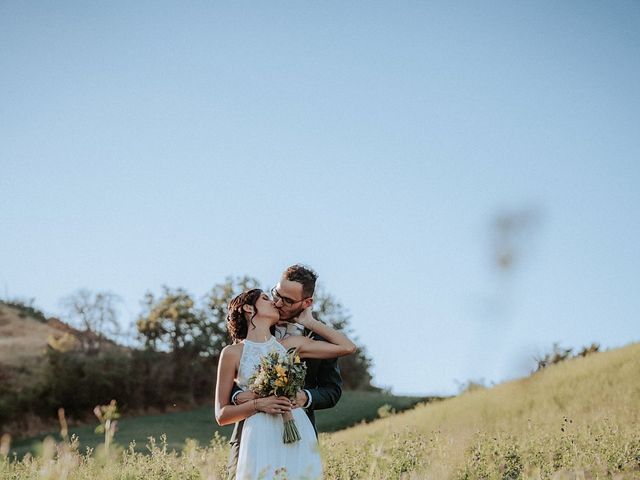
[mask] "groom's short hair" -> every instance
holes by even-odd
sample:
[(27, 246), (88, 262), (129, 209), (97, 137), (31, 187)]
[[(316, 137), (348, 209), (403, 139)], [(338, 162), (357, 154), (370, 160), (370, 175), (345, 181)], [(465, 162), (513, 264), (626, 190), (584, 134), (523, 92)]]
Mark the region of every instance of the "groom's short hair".
[(309, 267), (300, 264), (296, 264), (287, 268), (283, 274), (283, 277), (287, 280), (297, 282), (302, 284), (303, 289), (302, 291), (305, 298), (313, 296), (315, 289), (316, 281), (319, 275)]

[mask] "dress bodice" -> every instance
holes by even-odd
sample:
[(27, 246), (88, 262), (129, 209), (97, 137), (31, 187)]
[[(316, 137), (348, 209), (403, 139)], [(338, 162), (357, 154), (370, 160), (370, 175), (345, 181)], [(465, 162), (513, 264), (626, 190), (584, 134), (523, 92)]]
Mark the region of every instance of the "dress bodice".
[(243, 340), (243, 349), (238, 369), (237, 382), (238, 386), (244, 390), (248, 390), (248, 380), (253, 374), (262, 357), (276, 350), (279, 354), (287, 354), (286, 349), (272, 335), (271, 338), (265, 342), (254, 342), (247, 339)]
[[(281, 415), (259, 412), (250, 416), (244, 420), (241, 440), (238, 445), (236, 480), (254, 480), (286, 477), (291, 480), (319, 480), (323, 478), (322, 463), (315, 431), (311, 421), (302, 408), (295, 408), (291, 412), (301, 438), (298, 442), (287, 444), (283, 443), (284, 422)], [(273, 336), (265, 342), (253, 342), (245, 339), (238, 369), (237, 383), (245, 391), (248, 387), (248, 379), (252, 376), (262, 357), (274, 351), (286, 356), (286, 348)]]

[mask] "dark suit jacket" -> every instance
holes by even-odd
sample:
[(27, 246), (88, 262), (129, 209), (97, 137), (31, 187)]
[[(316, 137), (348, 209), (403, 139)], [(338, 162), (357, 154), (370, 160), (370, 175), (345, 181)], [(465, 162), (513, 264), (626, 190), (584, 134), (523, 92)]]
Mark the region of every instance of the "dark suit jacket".
[[(305, 379), (305, 389), (309, 390), (312, 398), (312, 403), (310, 407), (306, 409), (306, 413), (317, 433), (315, 421), (315, 410), (330, 408), (336, 405), (341, 396), (342, 390), (342, 380), (338, 366), (337, 359), (306, 359), (307, 371)], [(240, 443), (243, 421), (236, 423), (231, 438), (230, 443)], [(318, 335), (313, 333), (312, 338), (316, 340), (324, 340)], [(233, 394), (240, 389), (235, 384), (231, 394)], [(309, 333), (305, 329), (305, 334)]]

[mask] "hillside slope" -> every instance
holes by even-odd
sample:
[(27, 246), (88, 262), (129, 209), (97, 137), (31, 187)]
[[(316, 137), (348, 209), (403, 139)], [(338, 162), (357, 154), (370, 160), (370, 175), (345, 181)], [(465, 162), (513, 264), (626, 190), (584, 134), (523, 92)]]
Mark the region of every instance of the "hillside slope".
[[(335, 464), (334, 478), (363, 477), (384, 478), (374, 473), (384, 471), (386, 475), (420, 471), (420, 478), (522, 478), (549, 478), (557, 472), (573, 472), (607, 476), (617, 472), (623, 478), (640, 478), (640, 344), (636, 343), (626, 347), (571, 360), (549, 367), (526, 378), (502, 384), (490, 389), (478, 390), (436, 403), (430, 404), (369, 424), (338, 432), (326, 438), (324, 449), (330, 464)], [(330, 458), (345, 450), (353, 460), (345, 464), (343, 452), (339, 457)]]
[(0, 303), (0, 364), (15, 366), (28, 364), (42, 356), (46, 350), (48, 340), (51, 335), (56, 338), (62, 336), (63, 332), (57, 328), (27, 316), (21, 316), (21, 312), (16, 309)]
[(56, 317), (37, 319), (15, 307), (0, 302), (0, 364), (9, 367), (32, 367), (39, 364), (49, 345), (53, 345), (58, 348), (63, 345), (69, 348), (81, 348), (95, 345), (100, 341), (103, 350), (111, 350), (118, 349), (124, 351), (129, 349), (118, 345), (112, 341), (98, 336), (91, 332), (84, 332), (76, 329)]

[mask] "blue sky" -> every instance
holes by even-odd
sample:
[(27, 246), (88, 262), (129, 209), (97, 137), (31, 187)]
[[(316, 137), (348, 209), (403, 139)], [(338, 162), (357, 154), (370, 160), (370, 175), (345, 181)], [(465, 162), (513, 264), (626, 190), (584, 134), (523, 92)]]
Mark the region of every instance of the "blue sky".
[[(374, 382), (398, 393), (455, 393), (458, 383), (474, 378), (496, 382), (529, 372), (532, 355), (548, 350), (554, 341), (576, 348), (596, 341), (609, 348), (638, 341), (640, 200), (640, 5), (636, 2), (327, 2), (53, 2), (0, 4), (0, 263), (2, 295), (31, 298), (50, 315), (60, 312), (59, 299), (80, 287), (113, 291), (124, 298), (122, 323), (135, 319), (145, 290), (159, 291), (161, 285), (182, 286), (199, 297), (228, 275), (253, 275), (269, 286), (290, 263), (306, 262), (319, 272), (322, 285), (348, 307), (355, 331), (374, 361)], [(512, 272), (500, 273), (492, 265), (492, 224), (497, 214), (525, 210), (535, 212), (537, 222), (521, 237), (521, 253)]]

